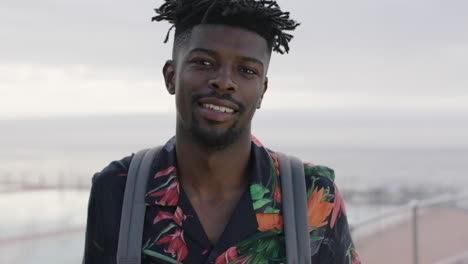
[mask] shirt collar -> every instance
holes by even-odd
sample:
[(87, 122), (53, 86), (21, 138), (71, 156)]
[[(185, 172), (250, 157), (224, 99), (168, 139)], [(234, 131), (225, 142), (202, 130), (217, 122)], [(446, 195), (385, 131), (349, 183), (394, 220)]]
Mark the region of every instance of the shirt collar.
[[(250, 162), (250, 185), (249, 189), (252, 203), (252, 207), (256, 215), (259, 226), (259, 230), (263, 231), (282, 228), (282, 219), (278, 219), (281, 212), (281, 197), (278, 156), (266, 147), (252, 135), (251, 140), (252, 144)], [(145, 202), (149, 205), (168, 206), (175, 207), (179, 204), (180, 188), (177, 176), (175, 136), (164, 145), (164, 146), (159, 156), (159, 160), (154, 162), (152, 173), (148, 181)]]

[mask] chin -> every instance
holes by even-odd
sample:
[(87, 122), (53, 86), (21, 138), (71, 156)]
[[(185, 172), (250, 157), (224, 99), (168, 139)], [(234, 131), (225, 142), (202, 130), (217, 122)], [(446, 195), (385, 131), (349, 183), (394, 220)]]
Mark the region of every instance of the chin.
[(241, 131), (236, 131), (235, 124), (224, 132), (221, 133), (212, 131), (207, 131), (203, 129), (196, 125), (191, 127), (191, 134), (194, 140), (198, 143), (207, 147), (211, 149), (220, 150), (227, 148), (231, 145), (240, 137)]

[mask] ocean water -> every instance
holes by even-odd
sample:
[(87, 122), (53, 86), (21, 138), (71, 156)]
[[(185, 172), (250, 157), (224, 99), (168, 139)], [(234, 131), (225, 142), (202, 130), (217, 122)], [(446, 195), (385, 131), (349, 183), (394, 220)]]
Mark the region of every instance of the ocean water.
[[(270, 148), (295, 155), (306, 161), (331, 167), (335, 170), (336, 180), (341, 189), (365, 190), (369, 188), (381, 187), (394, 189), (403, 186), (407, 186), (412, 188), (441, 189), (454, 188), (459, 189), (468, 188), (468, 148), (419, 148), (363, 147), (359, 148), (351, 147), (277, 146), (273, 144)], [(38, 148), (34, 149), (22, 148), (5, 148), (0, 151), (0, 186), (7, 186), (15, 184), (35, 185), (39, 184), (48, 185), (89, 185), (92, 175), (99, 171), (112, 161), (120, 159), (144, 147), (139, 145), (133, 146), (118, 146), (94, 148)]]

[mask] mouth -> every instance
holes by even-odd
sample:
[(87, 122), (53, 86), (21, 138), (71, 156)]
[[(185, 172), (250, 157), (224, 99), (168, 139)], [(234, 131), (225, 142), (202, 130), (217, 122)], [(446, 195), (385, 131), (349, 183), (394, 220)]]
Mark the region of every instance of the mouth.
[(212, 122), (223, 122), (232, 121), (235, 117), (239, 111), (239, 106), (236, 104), (228, 100), (224, 100), (213, 97), (204, 97), (197, 102), (200, 108), (200, 112), (203, 118)]
[(212, 110), (217, 112), (226, 113), (238, 113), (240, 108), (239, 105), (229, 100), (219, 99), (215, 97), (204, 97), (199, 100), (198, 101), (199, 106), (203, 108)]
[(212, 110), (217, 112), (224, 113), (234, 113), (237, 111), (228, 107), (222, 106), (211, 104), (205, 103), (207, 104), (201, 104), (201, 107)]

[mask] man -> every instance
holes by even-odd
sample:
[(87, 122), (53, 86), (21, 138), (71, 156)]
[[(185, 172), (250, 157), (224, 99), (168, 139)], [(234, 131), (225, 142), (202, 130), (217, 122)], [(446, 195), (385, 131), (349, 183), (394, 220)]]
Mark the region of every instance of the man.
[[(272, 50), (282, 53), (289, 51), (288, 43), (292, 36), (282, 31), (295, 29), (299, 24), (289, 18), (289, 13), (282, 12), (275, 1), (233, 0), (168, 0), (155, 11), (159, 14), (153, 20), (167, 20), (175, 25), (175, 34), (172, 58), (162, 67), (168, 93), (175, 95), (177, 117), (175, 137), (165, 144), (158, 161), (154, 163), (148, 179), (145, 220), (142, 245), (142, 263), (182, 263), (187, 264), (210, 263), (222, 264), (233, 263), (282, 263), (286, 262), (282, 214), (279, 164), (277, 155), (251, 136), (251, 121), (255, 112), (260, 106), (268, 85), (267, 73)], [(342, 199), (334, 184), (333, 171), (328, 168), (305, 163), (312, 259), (314, 263), (359, 263), (349, 232)], [(85, 252), (85, 263), (115, 263), (123, 196), (131, 156), (112, 163), (94, 177), (90, 197)]]

